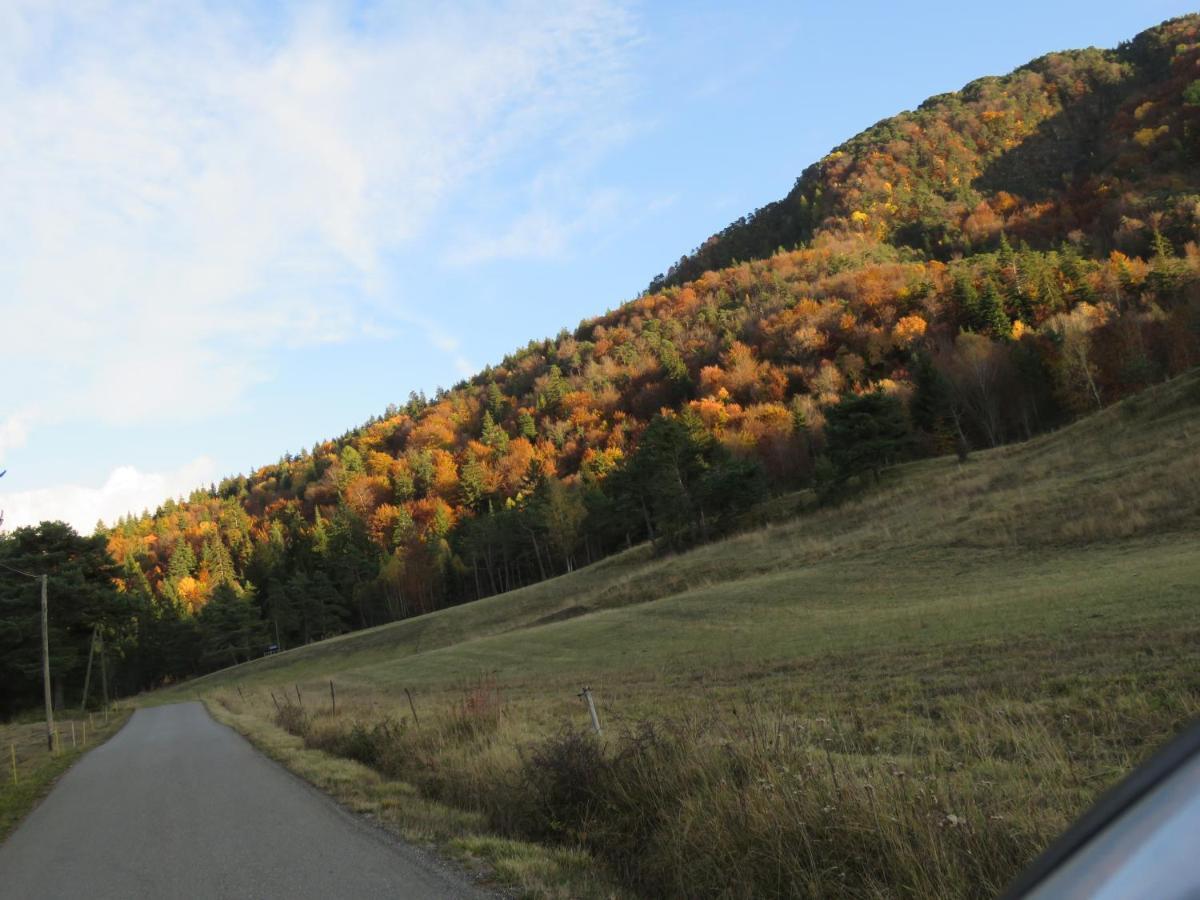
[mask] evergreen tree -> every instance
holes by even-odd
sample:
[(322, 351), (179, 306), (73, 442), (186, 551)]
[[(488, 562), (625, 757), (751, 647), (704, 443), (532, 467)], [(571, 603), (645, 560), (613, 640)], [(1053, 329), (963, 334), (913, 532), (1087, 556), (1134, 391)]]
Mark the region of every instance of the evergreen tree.
[(1000, 339), (1007, 339), (1011, 337), (1012, 329), (1012, 324), (1005, 310), (999, 289), (992, 279), (988, 278), (984, 284), (984, 289), (977, 301), (977, 319), (975, 325), (976, 330), (983, 332), (988, 332)]
[(0, 568), (0, 714), (7, 715), (40, 702), (42, 694), (41, 625), (40, 581), (14, 573), (13, 569), (48, 577), (48, 592), (54, 613), (49, 618), (50, 673), (53, 690), (61, 696), (78, 697), (82, 688), (89, 646), (95, 626), (100, 628), (114, 657), (123, 655), (136, 639), (136, 616), (139, 604), (134, 594), (117, 592), (114, 579), (120, 573), (108, 554), (103, 536), (82, 537), (62, 522), (44, 522), (37, 526), (16, 529), (10, 534), (0, 536), (0, 561), (10, 568)]
[(487, 411), (494, 420), (500, 421), (505, 419), (507, 415), (509, 406), (508, 402), (500, 388), (495, 382), (489, 382), (487, 389)]
[(183, 577), (195, 575), (197, 561), (189, 543), (185, 538), (180, 537), (174, 548), (168, 565), (167, 576), (169, 581), (173, 584), (177, 584)]
[(478, 510), (485, 499), (486, 489), (484, 470), (474, 453), (468, 452), (467, 458), (460, 472), (459, 483), (460, 500), (464, 506), (472, 510)]
[(261, 655), (265, 648), (266, 628), (261, 618), (251, 589), (240, 594), (230, 583), (222, 582), (216, 588), (198, 616), (203, 645), (204, 658), (210, 665), (231, 664), (247, 661)]
[(537, 435), (537, 428), (535, 418), (526, 410), (522, 410), (518, 417), (518, 428), (521, 436), (533, 441)]
[(980, 315), (979, 294), (969, 274), (961, 273), (956, 277), (954, 294), (959, 308), (959, 319), (964, 329), (977, 329)]
[(203, 545), (201, 563), (208, 570), (210, 583), (214, 585), (225, 584), (237, 590), (237, 580), (232, 559), (228, 550), (222, 540), (216, 534), (208, 536)]
[(434, 482), (434, 466), (432, 456), (428, 450), (421, 450), (412, 459), (411, 463), (414, 494), (417, 499), (422, 499), (430, 493)]
[(839, 475), (843, 480), (854, 475), (868, 473), (877, 481), (883, 468), (903, 459), (910, 450), (911, 437), (902, 407), (896, 398), (880, 391), (869, 394), (849, 396), (826, 411), (826, 430), (827, 452)]
[(505, 430), (495, 422), (490, 411), (485, 411), (482, 428), (481, 442), (502, 454), (508, 449), (509, 436)]

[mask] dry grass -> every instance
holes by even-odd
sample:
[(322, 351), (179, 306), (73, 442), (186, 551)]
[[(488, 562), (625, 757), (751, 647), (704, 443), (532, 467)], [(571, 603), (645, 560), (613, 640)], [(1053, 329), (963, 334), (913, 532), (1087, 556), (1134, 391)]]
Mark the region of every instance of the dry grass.
[[(675, 557), (653, 560), (644, 548), (522, 591), (285, 654), (190, 685), (258, 741), (290, 741), (287, 763), (352, 804), (382, 804), (410, 832), (486, 860), (532, 896), (603, 896), (615, 890), (602, 871), (647, 896), (991, 896), (1099, 793), (1200, 712), (1200, 625), (1194, 600), (1200, 565), (1200, 375), (1194, 373), (1051, 436), (974, 457), (964, 466), (943, 458), (894, 469), (877, 491)], [(586, 735), (587, 713), (575, 694), (585, 682), (595, 690), (606, 732), (600, 741)], [(306, 715), (278, 714), (267, 692), (297, 685), (304, 692)], [(339, 713), (327, 709), (330, 677), (338, 682)]]

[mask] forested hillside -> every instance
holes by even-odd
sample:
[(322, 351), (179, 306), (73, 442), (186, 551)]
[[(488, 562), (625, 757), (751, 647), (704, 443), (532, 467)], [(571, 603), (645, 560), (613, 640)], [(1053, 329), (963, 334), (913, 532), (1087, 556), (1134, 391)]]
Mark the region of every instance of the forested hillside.
[(789, 195), (726, 227), (657, 279), (651, 286), (677, 285), (740, 260), (762, 258), (825, 233), (859, 234), (899, 247), (912, 247), (940, 260), (995, 247), (1001, 232), (1039, 249), (1054, 249), (1067, 240), (1099, 257), (1115, 250), (1140, 257), (1153, 253), (1156, 233), (1178, 244), (1195, 240), (1200, 214), (1195, 173), (1200, 160), (1200, 72), (1196, 54), (1197, 16), (1186, 16), (1149, 30), (1111, 51), (1091, 49), (1045, 55), (1005, 77), (981, 77), (958, 92), (929, 98), (916, 110), (883, 121), (846, 142), (803, 172)]
[(805, 171), (791, 194), (711, 239), (639, 298), (551, 340), (535, 341), (451, 390), (411, 398), (356, 430), (112, 527), (105, 535), (129, 616), (113, 627), (110, 645), (125, 648), (132, 688), (258, 656), (268, 642), (291, 646), (511, 589), (567, 571), (646, 538), (668, 551), (710, 539), (736, 526), (747, 508), (774, 493), (814, 486), (827, 497), (846, 481), (906, 457), (983, 448), (1027, 438), (1200, 364), (1200, 15), (1154, 28), (1114, 51), (1089, 50), (1048, 55), (1004, 78), (986, 78), (873, 127)]

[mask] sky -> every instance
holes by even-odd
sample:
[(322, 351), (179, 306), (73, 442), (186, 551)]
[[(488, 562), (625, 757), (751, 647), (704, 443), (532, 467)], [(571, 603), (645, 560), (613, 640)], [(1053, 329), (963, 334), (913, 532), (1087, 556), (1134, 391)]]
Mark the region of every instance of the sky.
[(0, 5), (0, 450), (0, 503), (7, 529), (57, 518), (84, 532), (341, 434), (416, 392), (451, 385), (516, 349), (633, 299), (659, 272), (731, 221), (787, 193), (802, 170), (862, 128), (983, 75), (1002, 74), (1045, 52), (1088, 45), (1109, 47), (1192, 7), (1171, 0), (952, 2), (637, 3), (620, 0), (470, 3), (124, 3), (107, 0), (1, 0)]

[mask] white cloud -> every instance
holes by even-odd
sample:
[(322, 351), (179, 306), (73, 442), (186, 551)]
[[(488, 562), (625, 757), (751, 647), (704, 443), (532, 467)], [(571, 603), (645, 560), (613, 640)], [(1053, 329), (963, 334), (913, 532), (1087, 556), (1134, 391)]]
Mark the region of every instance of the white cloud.
[(28, 438), (29, 424), (26, 417), (18, 414), (9, 416), (0, 421), (0, 464), (2, 464), (8, 451), (23, 446)]
[[(473, 179), (543, 144), (548, 166), (561, 166), (619, 98), (632, 29), (622, 7), (600, 0), (548, 5), (522, 2), (393, 15), (370, 8), (356, 17), (337, 4), (315, 5), (281, 23), (252, 18), (231, 5), (16, 0), (0, 10), (0, 315), (6, 337), (0, 359), (0, 384), (25, 384), (30, 416), (0, 419), (0, 452), (24, 439), (26, 424), (88, 418), (119, 424), (201, 416), (227, 408), (256, 380), (270, 378), (272, 348), (345, 340), (410, 318), (389, 307), (387, 254), (426, 232), (453, 195), (469, 191)], [(495, 258), (566, 239), (552, 220), (534, 209), (508, 233), (476, 248), (475, 259)], [(447, 346), (460, 371), (468, 363)]]
[(202, 457), (174, 471), (144, 474), (131, 465), (115, 468), (100, 487), (65, 485), (0, 495), (0, 507), (4, 512), (4, 528), (10, 529), (39, 523), (48, 520), (65, 521), (81, 533), (90, 534), (99, 519), (111, 524), (127, 512), (139, 513), (144, 509), (154, 510), (168, 497), (185, 496), (197, 487), (215, 479), (215, 466), (211, 459)]

